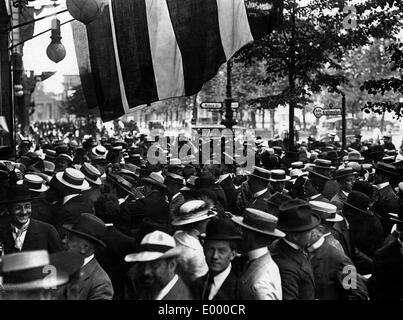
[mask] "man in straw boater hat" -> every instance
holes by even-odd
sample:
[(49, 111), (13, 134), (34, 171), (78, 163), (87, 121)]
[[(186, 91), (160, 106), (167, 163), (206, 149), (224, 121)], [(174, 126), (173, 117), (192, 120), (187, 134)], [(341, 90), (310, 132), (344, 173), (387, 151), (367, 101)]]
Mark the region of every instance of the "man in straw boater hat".
[(140, 300), (194, 300), (189, 288), (185, 283), (177, 272), (178, 259), (182, 253), (182, 246), (177, 246), (173, 237), (161, 231), (158, 230), (146, 235), (142, 240), (140, 246), (140, 252), (130, 254), (125, 257), (125, 261), (131, 263), (135, 263), (129, 272), (130, 281), (129, 290), (132, 294), (126, 298)]
[(103, 221), (94, 215), (89, 213), (82, 213), (77, 221), (73, 224), (66, 224), (62, 226), (67, 232), (63, 240), (68, 252), (79, 254), (84, 259), (84, 263), (81, 267), (80, 271), (81, 275), (78, 285), (78, 300), (111, 300), (114, 293), (111, 281), (109, 277), (99, 264), (95, 256), (95, 251), (98, 246), (106, 246), (103, 240), (106, 231), (106, 227)]
[(248, 173), (248, 180), (242, 183), (237, 199), (237, 205), (241, 212), (247, 207), (252, 207), (260, 210), (264, 210), (266, 206), (264, 199), (270, 197), (271, 194), (268, 188), (269, 183), (270, 179), (270, 171), (259, 167), (253, 166), (251, 173)]
[(101, 174), (99, 170), (89, 163), (86, 162), (81, 165), (80, 171), (84, 174), (85, 178), (89, 185), (88, 189), (83, 191), (82, 195), (86, 198), (94, 203), (101, 195), (102, 190), (101, 189), (103, 182), (102, 184), (101, 178)]
[(80, 217), (81, 213), (88, 212), (93, 213), (94, 210), (92, 202), (82, 196), (82, 192), (88, 189), (89, 183), (85, 180), (85, 176), (81, 171), (71, 168), (67, 168), (62, 172), (58, 172), (54, 177), (55, 180), (54, 185), (59, 191), (61, 198), (59, 205), (55, 208), (54, 213), (53, 224), (56, 228), (62, 239), (65, 232), (63, 228), (63, 224), (74, 224)]
[(320, 218), (313, 212), (311, 207), (308, 202), (298, 199), (293, 199), (282, 204), (279, 209), (278, 228), (285, 233), (285, 237), (277, 241), (272, 244), (272, 255), (280, 270), (283, 296), (283, 300), (313, 300), (315, 297), (315, 292), (314, 279), (312, 267), (307, 257), (306, 249), (309, 243), (314, 228), (320, 224)]
[[(329, 237), (332, 237), (331, 233), (326, 233), (326, 228), (321, 224), (313, 229), (311, 238), (308, 244), (307, 251), (309, 254), (309, 260), (312, 266), (315, 282), (315, 298), (319, 300), (368, 300), (368, 294), (367, 289), (363, 280), (357, 273), (356, 269), (351, 259), (346, 256), (344, 252), (332, 244)], [(332, 215), (336, 215), (336, 206), (325, 202), (317, 201), (311, 201), (309, 203), (313, 211), (320, 217), (322, 221), (329, 219)], [(354, 279), (354, 285), (349, 285), (351, 274), (356, 275)]]
[(271, 195), (277, 192), (286, 194), (287, 192), (285, 189), (285, 183), (291, 180), (291, 176), (286, 175), (285, 171), (280, 169), (275, 169), (270, 171), (270, 177), (269, 181), (272, 188), (270, 191)]
[(374, 259), (374, 265), (372, 275), (369, 281), (368, 286), (370, 294), (370, 298), (374, 300), (403, 300), (403, 272), (402, 274), (403, 266), (403, 232), (401, 232), (403, 229), (403, 205), (400, 204), (397, 214), (392, 217), (392, 221), (398, 225), (398, 230), (400, 230), (398, 237), (392, 240), (376, 252)]
[(181, 192), (181, 188), (185, 187), (185, 182), (184, 178), (180, 175), (171, 172), (167, 172), (164, 182), (167, 188), (167, 192), (169, 203), (169, 211), (170, 219), (176, 214), (180, 207), (185, 201), (185, 199)]
[(327, 159), (316, 159), (313, 166), (313, 170), (316, 174), (316, 178), (320, 181), (319, 177), (327, 177), (327, 179), (321, 181), (321, 185), (323, 183), (319, 189), (320, 193), (329, 200), (331, 200), (333, 196), (337, 194), (338, 190), (338, 186), (337, 182), (332, 179), (332, 172), (336, 169), (333, 165), (332, 161)]
[(3, 255), (0, 270), (0, 274), (2, 281), (0, 288), (0, 300), (72, 300), (76, 299), (77, 295), (76, 285), (79, 278), (79, 271), (84, 259), (76, 254), (65, 252), (66, 251), (50, 254), (45, 250), (34, 250)]
[(231, 262), (236, 257), (236, 253), (238, 242), (242, 239), (242, 235), (237, 229), (232, 221), (220, 219), (210, 219), (207, 225), (205, 236), (201, 236), (203, 243), (203, 247), (204, 253), (209, 270), (205, 275), (195, 280), (194, 286), (196, 291), (195, 295), (198, 299), (207, 300), (240, 300), (240, 282), (237, 275), (233, 270)]
[(391, 185), (389, 181), (398, 175), (395, 165), (387, 164), (382, 162), (378, 162), (376, 168), (374, 180), (374, 183), (377, 189), (376, 194), (377, 201), (373, 204), (373, 209), (378, 215), (381, 219), (385, 237), (391, 233), (392, 224), (389, 219), (389, 212), (397, 213), (398, 207), (398, 198)]
[(275, 238), (284, 237), (284, 233), (276, 228), (278, 219), (274, 216), (263, 211), (251, 208), (247, 208), (243, 217), (235, 216), (231, 218), (236, 224), (242, 226), (243, 240), (243, 249), (247, 254), (249, 259), (243, 273), (240, 277), (242, 287), (240, 298), (244, 300), (282, 300), (283, 296), (281, 282), (282, 282), (278, 266), (273, 259), (268, 246)]
[(23, 251), (38, 250), (46, 250), (52, 253), (62, 250), (61, 241), (59, 235), (53, 226), (49, 224), (31, 218), (32, 210), (31, 201), (33, 200), (28, 186), (24, 184), (18, 185), (11, 185), (7, 191), (6, 200), (0, 201), (0, 205), (3, 204), (7, 207), (8, 216), (5, 222), (0, 225), (0, 242), (3, 246), (4, 253), (7, 254)]
[(217, 215), (207, 203), (202, 200), (192, 200), (183, 204), (179, 209), (178, 214), (174, 216), (171, 222), (172, 226), (177, 230), (174, 234), (174, 238), (178, 246), (183, 247), (183, 252), (178, 262), (179, 266), (181, 269), (181, 275), (185, 282), (189, 283), (202, 276), (208, 272), (208, 268), (200, 241), (198, 237), (206, 232), (206, 225), (211, 218)]
[(352, 191), (352, 187), (355, 181), (355, 173), (352, 168), (348, 167), (345, 168), (337, 169), (334, 174), (334, 178), (337, 182), (339, 186), (339, 190), (337, 194), (331, 199), (331, 202), (336, 206), (338, 210), (342, 210), (343, 206), (343, 202), (347, 200), (348, 194)]

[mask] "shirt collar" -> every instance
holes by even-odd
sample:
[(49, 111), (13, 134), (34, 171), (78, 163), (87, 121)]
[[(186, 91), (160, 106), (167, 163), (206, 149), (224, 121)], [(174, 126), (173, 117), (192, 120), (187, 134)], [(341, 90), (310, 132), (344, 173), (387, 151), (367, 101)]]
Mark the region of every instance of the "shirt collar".
[(166, 296), (176, 283), (179, 279), (178, 275), (176, 273), (175, 275), (172, 279), (159, 293), (155, 299), (156, 300), (161, 300)]
[(302, 250), (298, 245), (287, 240), (288, 239), (283, 238), (284, 241), (290, 246), (296, 250)]
[(262, 190), (253, 194), (253, 198), (256, 198), (262, 195), (266, 192), (267, 192), (267, 188), (266, 188)]
[(315, 251), (321, 247), (324, 243), (325, 241), (325, 237), (323, 236), (321, 236), (317, 241), (307, 248), (307, 251), (310, 253)]
[(342, 193), (347, 197), (348, 197), (349, 193), (343, 190), (341, 190)]
[(315, 199), (319, 197), (321, 195), (319, 192), (319, 194), (312, 196), (309, 198), (310, 201)]
[(247, 253), (249, 258), (249, 260), (254, 260), (259, 258), (269, 252), (268, 248), (266, 247), (262, 247), (264, 248), (260, 248), (252, 250)]
[(380, 190), (384, 188), (389, 185), (389, 182), (383, 182), (385, 183), (381, 183), (377, 185), (376, 186), (379, 191)]
[(226, 173), (228, 174), (220, 175), (220, 176), (218, 180), (219, 184), (220, 183), (228, 177), (230, 176), (230, 173)]
[(85, 258), (84, 257), (84, 262), (82, 266), (83, 267), (89, 263), (94, 257), (94, 254), (90, 255), (89, 257)]
[(181, 193), (179, 192), (174, 195), (172, 197), (171, 201), (172, 201), (178, 197), (178, 195), (179, 197)]
[[(30, 223), (30, 219), (28, 219), (28, 220), (21, 228), (17, 228), (16, 226), (12, 224), (12, 229), (14, 233), (17, 233), (17, 231), (24, 228), (27, 229)], [(26, 231), (27, 230), (23, 231), (26, 232)]]
[(63, 198), (63, 205), (73, 198), (78, 196), (81, 194), (70, 194), (72, 195), (68, 195)]

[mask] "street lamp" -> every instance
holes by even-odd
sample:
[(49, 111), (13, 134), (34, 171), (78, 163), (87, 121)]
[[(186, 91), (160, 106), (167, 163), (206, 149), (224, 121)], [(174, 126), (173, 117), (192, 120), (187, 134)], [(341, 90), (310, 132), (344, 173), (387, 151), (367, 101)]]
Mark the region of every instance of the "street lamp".
[(66, 54), (66, 50), (64, 46), (61, 42), (60, 22), (61, 21), (56, 18), (55, 17), (52, 21), (51, 37), (52, 41), (51, 42), (47, 48), (46, 52), (49, 59), (57, 63), (61, 61), (65, 58)]

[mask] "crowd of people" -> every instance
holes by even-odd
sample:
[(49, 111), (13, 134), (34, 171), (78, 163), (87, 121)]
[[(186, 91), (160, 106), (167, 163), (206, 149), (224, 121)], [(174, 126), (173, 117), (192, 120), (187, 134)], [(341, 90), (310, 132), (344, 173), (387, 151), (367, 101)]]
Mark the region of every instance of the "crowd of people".
[[(8, 149), (0, 149), (0, 195), (1, 299), (148, 300), (365, 300), (402, 299), (403, 273), (403, 150), (396, 150), (389, 135), (384, 137), (384, 144), (364, 144), (358, 134), (355, 142), (343, 149), (332, 138), (326, 143), (310, 140), (287, 151), (281, 141), (266, 141), (257, 136), (252, 146), (245, 141), (242, 152), (252, 147), (255, 162), (251, 170), (245, 170), (245, 163), (224, 161), (224, 150), (218, 155), (223, 161), (212, 161), (213, 155), (206, 161), (199, 161), (206, 149), (190, 147), (185, 157), (172, 157), (172, 146), (191, 144), (190, 137), (172, 137), (165, 149), (158, 144), (159, 138), (127, 131), (124, 135), (96, 138), (87, 135), (79, 142), (71, 134), (62, 140), (24, 140), (19, 143), (17, 157), (13, 158)], [(167, 163), (155, 163), (148, 158), (148, 152), (155, 144), (167, 157)]]

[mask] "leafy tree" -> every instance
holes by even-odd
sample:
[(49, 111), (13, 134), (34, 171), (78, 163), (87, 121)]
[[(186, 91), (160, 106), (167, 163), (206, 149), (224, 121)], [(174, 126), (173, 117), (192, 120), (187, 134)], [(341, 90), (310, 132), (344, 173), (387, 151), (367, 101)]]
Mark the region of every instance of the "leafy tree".
[(85, 100), (83, 89), (81, 85), (75, 86), (77, 87), (72, 88), (72, 94), (68, 96), (64, 102), (64, 107), (66, 111), (70, 114), (74, 114), (78, 117), (86, 117), (90, 115), (97, 116), (99, 116), (99, 110), (100, 109), (96, 108), (89, 109), (87, 105), (86, 98)]

